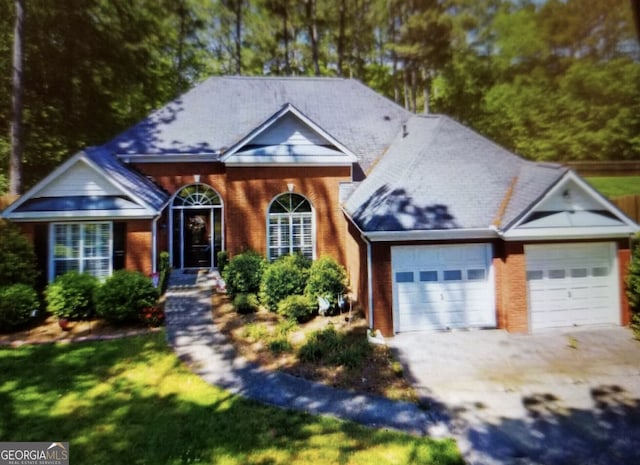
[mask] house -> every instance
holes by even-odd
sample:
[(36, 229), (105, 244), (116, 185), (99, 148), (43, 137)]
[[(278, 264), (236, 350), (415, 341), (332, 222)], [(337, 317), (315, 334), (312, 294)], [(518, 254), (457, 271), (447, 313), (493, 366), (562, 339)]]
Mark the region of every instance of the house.
[(458, 328), (500, 328), (520, 332), (573, 325), (628, 324), (630, 315), (623, 282), (630, 259), (630, 238), (640, 228), (571, 170), (555, 164), (527, 162), (444, 115), (414, 115), (353, 79), (323, 78), (211, 77), (104, 145), (76, 153), (4, 211), (3, 216), (19, 224), (32, 239), (47, 280), (73, 268), (103, 277), (122, 267), (150, 274), (156, 270), (159, 252), (167, 249), (174, 269), (215, 268), (218, 252), (225, 249), (232, 256), (250, 247), (272, 259), (297, 251), (311, 258), (330, 254), (348, 269), (352, 297), (363, 309), (371, 326), (388, 335), (404, 331)]

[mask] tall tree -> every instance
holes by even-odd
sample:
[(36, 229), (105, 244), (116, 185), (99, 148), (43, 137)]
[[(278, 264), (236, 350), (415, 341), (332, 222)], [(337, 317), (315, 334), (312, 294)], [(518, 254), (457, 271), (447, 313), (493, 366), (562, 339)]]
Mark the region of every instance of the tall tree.
[(20, 194), (22, 189), (22, 154), (23, 150), (22, 131), (22, 122), (23, 102), (22, 98), (23, 90), (23, 46), (25, 13), (23, 0), (15, 0), (15, 20), (13, 54), (12, 103), (12, 110), (10, 136), (11, 142), (10, 169), (9, 177), (10, 181), (9, 188), (9, 193), (15, 195)]

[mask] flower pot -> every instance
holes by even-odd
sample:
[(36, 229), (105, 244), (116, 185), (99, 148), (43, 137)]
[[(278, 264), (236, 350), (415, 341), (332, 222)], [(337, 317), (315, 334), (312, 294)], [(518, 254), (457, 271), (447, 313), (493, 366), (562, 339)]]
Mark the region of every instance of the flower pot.
[(66, 318), (59, 318), (58, 321), (58, 323), (61, 329), (66, 331), (70, 329), (70, 323), (68, 319)]

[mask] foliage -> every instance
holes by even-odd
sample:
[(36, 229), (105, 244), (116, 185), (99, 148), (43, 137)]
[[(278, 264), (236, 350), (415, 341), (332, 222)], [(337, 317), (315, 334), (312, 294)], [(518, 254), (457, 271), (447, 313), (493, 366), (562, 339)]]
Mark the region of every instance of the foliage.
[(283, 352), (288, 352), (292, 350), (292, 346), (286, 337), (276, 337), (278, 338), (273, 338), (269, 341), (268, 346), (269, 350), (274, 354), (279, 354)]
[(229, 262), (222, 275), (225, 281), (227, 292), (232, 298), (241, 293), (258, 293), (265, 265), (265, 261), (263, 257), (256, 252), (249, 250), (233, 257)]
[(228, 253), (226, 250), (222, 250), (217, 253), (217, 260), (216, 262), (219, 273), (222, 274), (228, 263), (229, 262)]
[(310, 271), (308, 280), (303, 293), (315, 300), (321, 296), (327, 299), (333, 308), (338, 304), (338, 296), (342, 296), (345, 292), (347, 280), (346, 270), (331, 257), (325, 256), (313, 262)]
[(290, 295), (279, 302), (277, 309), (277, 313), (288, 319), (294, 320), (298, 322), (302, 322), (310, 320), (314, 315), (316, 311), (316, 306), (315, 301), (311, 300), (309, 297), (301, 295)]
[(168, 286), (171, 270), (170, 257), (168, 251), (162, 251), (159, 256), (159, 285), (160, 293), (163, 294), (165, 293)]
[(346, 334), (336, 331), (332, 326), (328, 328), (311, 333), (304, 345), (300, 348), (298, 356), (302, 361), (314, 363), (325, 363), (330, 365), (339, 366), (341, 365), (351, 369), (359, 367), (370, 354), (372, 349), (366, 338), (358, 334)]
[(32, 244), (17, 226), (7, 221), (0, 219), (0, 257), (0, 286), (5, 286), (13, 284), (21, 283), (33, 286), (38, 275), (36, 264), (36, 259)]
[(33, 311), (39, 309), (39, 303), (36, 291), (31, 286), (21, 283), (0, 287), (0, 331), (6, 331), (14, 329), (28, 322)]
[(292, 295), (299, 295), (303, 294), (306, 282), (309, 276), (310, 260), (299, 254), (294, 254), (281, 257), (267, 266), (262, 277), (261, 288), (261, 302), (271, 311), (276, 311), (280, 302), (285, 298)]
[(118, 463), (182, 464), (211, 463), (222, 460), (227, 465), (266, 463), (277, 465), (327, 464), (344, 462), (347, 455), (350, 465), (378, 464), (462, 465), (463, 461), (452, 439), (442, 440), (361, 426), (357, 424), (256, 403), (205, 382), (180, 361), (166, 343), (165, 333), (160, 332), (144, 336), (74, 344), (51, 344), (0, 349), (0, 394), (4, 406), (0, 411), (0, 435), (3, 441), (33, 441), (53, 437), (73, 438), (73, 463), (103, 465)]
[(45, 294), (48, 312), (59, 318), (85, 318), (91, 315), (95, 311), (94, 294), (99, 284), (98, 279), (91, 275), (74, 271), (71, 271), (59, 276), (51, 283), (46, 287)]
[(114, 323), (121, 323), (138, 319), (142, 310), (156, 305), (159, 295), (158, 289), (154, 287), (152, 281), (139, 272), (124, 270), (118, 270), (101, 285), (95, 291), (96, 313), (107, 320)]
[(256, 312), (259, 308), (259, 302), (256, 294), (250, 293), (241, 293), (237, 294), (233, 300), (233, 305), (237, 312), (241, 314), (245, 314), (252, 313)]
[(246, 324), (243, 331), (243, 335), (248, 338), (255, 342), (268, 339), (270, 336), (269, 332), (264, 324), (254, 322)]
[(633, 314), (632, 317), (632, 326), (637, 335), (640, 335), (640, 233), (635, 238), (635, 242), (632, 253), (632, 258), (627, 277), (626, 286), (626, 291)]

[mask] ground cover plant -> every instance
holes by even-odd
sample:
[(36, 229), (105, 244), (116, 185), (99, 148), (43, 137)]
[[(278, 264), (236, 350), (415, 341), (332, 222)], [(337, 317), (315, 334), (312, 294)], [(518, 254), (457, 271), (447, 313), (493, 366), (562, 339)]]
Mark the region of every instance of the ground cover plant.
[(360, 464), (463, 464), (454, 441), (421, 438), (395, 432), (370, 429), (348, 422), (278, 409), (249, 401), (207, 384), (188, 370), (166, 345), (163, 332), (139, 337), (88, 343), (50, 344), (0, 349), (0, 437), (5, 441), (70, 441), (71, 462), (96, 465), (120, 463), (141, 464), (327, 464), (331, 463)]
[(605, 196), (612, 198), (630, 195), (640, 195), (640, 176), (625, 176), (597, 177), (586, 177), (587, 181)]
[(403, 371), (388, 347), (369, 344), (366, 337), (367, 325), (365, 319), (353, 311), (350, 318), (348, 311), (329, 316), (317, 316), (311, 320), (305, 319), (301, 322), (263, 308), (254, 313), (242, 314), (238, 312), (229, 296), (215, 293), (212, 304), (214, 321), (223, 334), (227, 335), (239, 352), (247, 359), (260, 364), (267, 369), (284, 371), (290, 374), (344, 389), (384, 396), (392, 399), (417, 402), (417, 395), (415, 391), (403, 376)]

